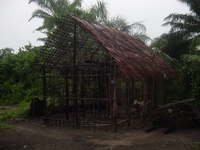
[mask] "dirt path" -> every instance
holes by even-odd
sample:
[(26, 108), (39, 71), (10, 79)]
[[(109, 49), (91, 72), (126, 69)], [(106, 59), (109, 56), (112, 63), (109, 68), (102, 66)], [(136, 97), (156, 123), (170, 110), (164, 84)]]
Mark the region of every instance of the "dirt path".
[(0, 150), (57, 150), (123, 150), (121, 149), (131, 150), (188, 150), (192, 149), (193, 144), (200, 143), (200, 130), (179, 130), (172, 134), (166, 135), (162, 134), (162, 129), (149, 133), (145, 133), (143, 130), (133, 129), (116, 133), (108, 133), (90, 130), (86, 130), (78, 129), (80, 130), (58, 127), (46, 127), (43, 123), (41, 119), (36, 120), (24, 120), (13, 121), (8, 123), (11, 127), (10, 129), (6, 129), (0, 130)]

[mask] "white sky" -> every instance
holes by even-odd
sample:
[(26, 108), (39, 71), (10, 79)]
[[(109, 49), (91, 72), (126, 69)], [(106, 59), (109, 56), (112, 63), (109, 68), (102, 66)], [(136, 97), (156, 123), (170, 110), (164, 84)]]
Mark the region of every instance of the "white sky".
[[(29, 22), (29, 18), (30, 18), (33, 11), (37, 9), (37, 6), (33, 4), (28, 4), (28, 0), (0, 0), (0, 49), (7, 47), (12, 48), (16, 51), (21, 47), (22, 47), (30, 42), (35, 46), (43, 45), (43, 43), (36, 40), (39, 38), (44, 36), (41, 33), (34, 30), (42, 24), (42, 20), (38, 19), (34, 19)], [(115, 16), (120, 15), (126, 18), (130, 24), (141, 20), (147, 29), (147, 35), (152, 39), (156, 37), (169, 30), (169, 27), (162, 27), (163, 19), (167, 16), (172, 13), (180, 13), (184, 14), (189, 12), (189, 8), (185, 5), (181, 3), (176, 0), (103, 0), (109, 5), (107, 5), (110, 15), (111, 16)], [(96, 3), (96, 0), (83, 0), (84, 7), (88, 7), (92, 4)]]

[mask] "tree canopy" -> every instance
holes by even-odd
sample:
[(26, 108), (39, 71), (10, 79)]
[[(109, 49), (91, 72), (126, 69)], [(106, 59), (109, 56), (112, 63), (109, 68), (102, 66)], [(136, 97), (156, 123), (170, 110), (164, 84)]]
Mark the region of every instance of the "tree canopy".
[[(33, 83), (31, 71), (33, 66), (33, 62), (35, 58), (36, 54), (36, 52), (39, 47), (34, 47), (30, 44), (28, 45), (23, 46), (25, 47), (20, 48), (19, 52), (16, 54), (12, 52), (13, 50), (9, 48), (4, 49), (0, 49), (0, 53), (1, 55), (3, 51), (3, 57), (1, 57), (0, 62), (0, 104), (4, 103), (9, 104), (15, 104), (23, 100), (28, 100), (35, 94), (37, 95), (38, 88), (37, 86), (38, 82), (35, 81), (33, 85)], [(6, 49), (6, 54), (5, 52)]]
[(190, 98), (194, 98), (199, 99), (200, 97), (200, 78), (199, 74), (200, 70), (199, 64), (200, 65), (200, 25), (200, 0), (179, 0), (180, 2), (185, 4), (189, 7), (191, 12), (188, 14), (179, 14), (173, 13), (169, 15), (164, 19), (165, 23), (163, 25), (171, 26), (169, 33), (162, 34), (162, 35), (152, 41), (151, 46), (155, 50), (159, 51), (159, 50), (165, 53), (172, 58), (168, 62), (173, 65), (176, 70), (179, 77), (177, 80), (173, 81), (166, 80), (166, 84), (168, 85), (166, 89), (171, 95), (166, 95), (166, 100), (177, 100)]
[[(74, 0), (71, 2), (67, 0), (29, 0), (29, 3), (35, 3), (40, 7), (32, 13), (32, 17), (28, 20), (32, 20), (34, 18), (38, 18), (43, 19), (43, 23), (42, 26), (38, 27), (36, 30), (44, 33), (48, 36), (58, 25), (61, 21), (63, 15), (67, 13), (73, 14), (80, 17), (88, 20), (106, 25), (110, 27), (112, 27), (122, 31), (128, 34), (133, 35), (139, 38), (145, 42), (146, 42), (151, 39), (145, 34), (146, 30), (145, 26), (141, 23), (137, 22), (130, 24), (126, 21), (126, 19), (121, 16), (114, 17), (110, 18), (108, 14), (109, 14), (107, 7), (107, 3), (99, 1), (95, 4), (86, 9), (82, 7), (82, 0)], [(44, 39), (38, 39), (44, 41), (46, 38)]]
[[(151, 47), (159, 53), (176, 71), (178, 75), (178, 80), (172, 80), (165, 78), (165, 84), (167, 85), (165, 89), (166, 93), (171, 93), (165, 96), (165, 100), (168, 102), (189, 98), (193, 98), (200, 99), (200, 33), (200, 0), (178, 0), (182, 3), (186, 4), (192, 12), (188, 14), (177, 14), (173, 13), (166, 17), (164, 25), (168, 25), (171, 26), (171, 30), (167, 33), (163, 34), (151, 42)], [(82, 0), (75, 0), (71, 1), (67, 0), (29, 0), (29, 3), (36, 3), (40, 8), (34, 11), (30, 19), (39, 18), (43, 19), (43, 24), (35, 30), (43, 32), (48, 36), (57, 26), (62, 18), (62, 15), (66, 13), (72, 13), (80, 17), (118, 29), (128, 34), (136, 36), (145, 41), (149, 39), (145, 32), (145, 27), (141, 22), (137, 22), (129, 24), (125, 18), (121, 16), (110, 17), (107, 7), (106, 2), (98, 2), (86, 9), (82, 7)], [(0, 103), (7, 103), (14, 104), (24, 100), (28, 100), (33, 96), (39, 96), (41, 95), (39, 87), (40, 81), (31, 77), (33, 74), (38, 75), (40, 71), (31, 72), (37, 50), (43, 47), (35, 47), (29, 44), (21, 48), (20, 48), (18, 53), (14, 53), (13, 48), (8, 48), (0, 49)]]
[(189, 52), (197, 50), (200, 44), (199, 43), (200, 23), (200, 1), (198, 0), (178, 0), (181, 2), (187, 5), (190, 9), (191, 13), (187, 14), (179, 14), (173, 13), (169, 15), (164, 19), (165, 23), (164, 22), (163, 26), (171, 26), (169, 33), (161, 35), (161, 36), (153, 40), (152, 44), (151, 46), (156, 49), (160, 49), (162, 51), (166, 53), (170, 56), (174, 58), (180, 58), (181, 55), (189, 53)]

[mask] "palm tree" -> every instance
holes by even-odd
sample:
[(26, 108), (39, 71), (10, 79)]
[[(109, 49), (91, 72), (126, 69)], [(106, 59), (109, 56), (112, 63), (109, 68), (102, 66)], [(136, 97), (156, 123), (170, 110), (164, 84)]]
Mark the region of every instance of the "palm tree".
[(199, 46), (199, 42), (193, 42), (195, 41), (199, 41), (200, 25), (200, 1), (198, 0), (178, 0), (181, 2), (187, 4), (190, 8), (191, 13), (189, 14), (177, 14), (173, 13), (168, 16), (163, 20), (166, 21), (163, 25), (164, 26), (170, 25), (172, 27), (171, 28), (168, 34), (164, 34), (162, 35), (158, 38), (154, 40), (153, 41), (151, 45), (152, 47), (156, 48), (156, 47), (170, 55), (171, 57), (175, 58), (179, 58), (182, 54), (189, 53), (191, 49), (191, 44), (193, 48), (193, 50), (197, 48)]
[[(34, 18), (39, 18), (43, 19), (43, 25), (38, 28), (35, 30), (45, 33), (47, 36), (50, 35), (51, 31), (56, 28), (61, 21), (62, 17), (63, 14), (67, 13), (71, 13), (78, 16), (94, 22), (100, 23), (114, 28), (122, 31), (128, 34), (133, 35), (139, 38), (145, 42), (149, 40), (150, 38), (145, 34), (146, 30), (145, 26), (138, 22), (129, 25), (126, 20), (126, 19), (120, 16), (114, 17), (110, 19), (108, 15), (109, 14), (107, 8), (107, 6), (105, 2), (98, 2), (87, 9), (82, 8), (82, 0), (74, 0), (71, 2), (68, 0), (29, 0), (29, 4), (33, 2), (37, 4), (40, 8), (41, 9), (36, 10), (32, 13), (32, 17), (28, 20), (32, 20)], [(47, 39), (46, 38), (44, 39), (38, 39), (43, 41)]]
[(187, 4), (190, 8), (191, 13), (189, 14), (175, 14), (173, 13), (166, 17), (165, 20), (167, 22), (162, 25), (170, 25), (171, 27), (171, 32), (175, 32), (180, 31), (186, 35), (187, 35), (191, 37), (195, 36), (196, 34), (200, 32), (200, 1), (198, 0), (178, 0), (181, 2)]
[(159, 51), (159, 50), (165, 53), (171, 57), (177, 59), (183, 54), (189, 53), (190, 46), (191, 42), (191, 39), (185, 39), (185, 37), (183, 33), (179, 32), (176, 32), (172, 33), (165, 34), (167, 33), (165, 33), (158, 37), (152, 40), (150, 47), (155, 50)]
[(39, 27), (35, 30), (40, 31), (48, 35), (49, 35), (52, 30), (59, 24), (63, 14), (67, 12), (73, 13), (77, 15), (80, 15), (82, 12), (81, 6), (82, 0), (75, 0), (72, 2), (71, 3), (67, 0), (29, 0), (29, 4), (32, 3), (32, 2), (37, 4), (40, 8), (36, 10), (32, 13), (32, 17), (29, 20), (29, 21), (33, 19), (34, 18), (38, 18), (43, 19), (43, 23), (42, 26)]
[(146, 27), (140, 22), (135, 22), (131, 24), (130, 24), (121, 16), (116, 16), (118, 17), (114, 17), (110, 19), (109, 19), (102, 24), (104, 24), (108, 26), (116, 29), (121, 31), (125, 33), (136, 37), (140, 39), (145, 43), (147, 43), (150, 39), (146, 34)]
[(146, 35), (146, 27), (140, 22), (135, 22), (131, 24), (129, 24), (125, 18), (121, 16), (118, 15), (118, 16), (110, 18), (106, 3), (98, 1), (97, 4), (92, 5), (87, 11), (90, 17), (87, 17), (87, 19), (88, 19), (95, 22), (108, 26), (112, 28), (114, 28), (125, 33), (136, 37), (140, 39), (144, 42), (146, 43), (146, 42), (151, 39)]

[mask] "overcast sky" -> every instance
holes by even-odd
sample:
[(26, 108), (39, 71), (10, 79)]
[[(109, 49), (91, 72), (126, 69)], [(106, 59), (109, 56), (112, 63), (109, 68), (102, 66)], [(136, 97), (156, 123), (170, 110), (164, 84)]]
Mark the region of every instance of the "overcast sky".
[[(38, 19), (34, 19), (29, 22), (29, 18), (30, 18), (33, 11), (37, 9), (37, 6), (33, 4), (28, 4), (28, 0), (0, 0), (0, 49), (7, 47), (12, 48), (16, 51), (21, 47), (22, 47), (30, 42), (35, 46), (43, 45), (43, 43), (36, 40), (44, 35), (34, 30), (42, 24), (42, 20)], [(141, 20), (147, 29), (147, 35), (152, 39), (160, 35), (165, 32), (168, 32), (169, 27), (162, 27), (163, 19), (167, 16), (172, 13), (183, 13), (181, 14), (189, 13), (189, 8), (185, 5), (181, 3), (176, 0), (104, 0), (107, 4), (108, 9), (111, 16), (115, 16), (120, 15), (126, 18), (130, 24)], [(96, 3), (96, 0), (83, 0), (84, 7), (88, 7), (92, 4)]]

